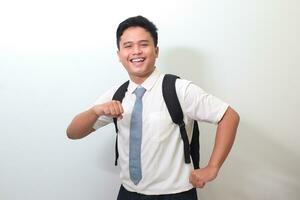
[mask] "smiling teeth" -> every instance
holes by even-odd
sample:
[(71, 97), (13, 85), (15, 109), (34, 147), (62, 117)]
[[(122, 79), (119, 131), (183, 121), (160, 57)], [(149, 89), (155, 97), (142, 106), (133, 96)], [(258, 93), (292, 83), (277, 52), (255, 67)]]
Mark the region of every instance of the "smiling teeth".
[(134, 59), (131, 59), (131, 62), (140, 62), (144, 61), (144, 58), (138, 58)]

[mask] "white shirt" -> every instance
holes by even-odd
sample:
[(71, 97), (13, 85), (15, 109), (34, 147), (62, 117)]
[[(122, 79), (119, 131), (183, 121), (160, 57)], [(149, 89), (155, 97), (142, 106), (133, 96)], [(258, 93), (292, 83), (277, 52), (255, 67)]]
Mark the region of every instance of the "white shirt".
[[(143, 99), (143, 119), (141, 156), (142, 178), (140, 182), (136, 185), (130, 180), (129, 171), (129, 138), (131, 114), (136, 98), (133, 92), (139, 86), (130, 80), (130, 82), (122, 104), (124, 110), (123, 119), (118, 121), (119, 134), (118, 141), (120, 176), (123, 185), (127, 190), (148, 195), (177, 193), (189, 190), (194, 187), (189, 182), (189, 176), (193, 168), (193, 164), (186, 164), (184, 160), (183, 142), (180, 135), (180, 131), (178, 126), (172, 122), (171, 118), (162, 95), (162, 81), (164, 76), (156, 68), (153, 73), (140, 85), (146, 89)], [(181, 79), (177, 79), (176, 84), (176, 92), (184, 114), (184, 120), (189, 140), (191, 139), (193, 124), (193, 120), (210, 122), (211, 123), (218, 123), (227, 109), (228, 105), (217, 98), (204, 92), (202, 89), (189, 81)], [(95, 104), (100, 104), (110, 101), (118, 87), (114, 87), (98, 98)], [(112, 118), (105, 116), (100, 116), (94, 125), (94, 130), (112, 122)]]

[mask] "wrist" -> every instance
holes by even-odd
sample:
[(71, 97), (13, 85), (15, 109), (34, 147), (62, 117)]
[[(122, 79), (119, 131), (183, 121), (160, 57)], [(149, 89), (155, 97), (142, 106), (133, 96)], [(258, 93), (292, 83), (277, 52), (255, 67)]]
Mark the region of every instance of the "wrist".
[(97, 105), (93, 106), (90, 110), (90, 112), (98, 117), (101, 117), (99, 116), (103, 115), (103, 111), (101, 109), (100, 110), (98, 105)]
[(207, 167), (208, 165), (208, 167), (213, 169), (217, 171), (218, 172), (219, 171), (221, 166), (217, 164), (213, 163), (208, 163)]

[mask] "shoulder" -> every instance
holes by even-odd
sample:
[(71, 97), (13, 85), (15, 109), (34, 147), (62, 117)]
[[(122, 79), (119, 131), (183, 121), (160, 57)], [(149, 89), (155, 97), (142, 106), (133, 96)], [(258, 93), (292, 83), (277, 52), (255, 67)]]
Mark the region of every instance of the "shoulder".
[[(174, 87), (175, 89), (176, 95), (180, 103), (181, 103), (184, 101), (187, 89), (192, 82), (188, 80), (179, 78), (176, 79), (177, 76), (171, 74), (171, 76), (168, 75), (170, 74), (166, 74), (163, 78), (165, 80), (169, 80), (167, 81), (163, 81), (163, 87), (166, 92), (168, 91), (172, 94), (173, 92), (168, 90), (173, 90)], [(170, 85), (168, 84), (172, 84), (173, 85)], [(168, 76), (169, 76), (169, 77), (165, 77)], [(167, 78), (169, 79), (166, 79)]]
[[(189, 80), (183, 79), (177, 79), (176, 82), (176, 91), (178, 98), (182, 105), (183, 104), (191, 104), (195, 102), (201, 102), (203, 99), (204, 98), (209, 95), (206, 91), (201, 88), (201, 87)], [(184, 105), (183, 107), (185, 107)]]
[[(191, 85), (191, 81), (185, 79), (181, 79), (181, 78), (174, 74), (162, 74), (160, 78), (161, 78), (163, 84), (172, 84), (175, 78), (175, 81), (176, 92), (180, 92), (181, 91), (186, 89), (184, 88), (187, 88), (190, 83)], [(170, 79), (168, 80), (170, 81), (165, 81), (166, 78)], [(177, 77), (179, 78), (176, 79), (176, 77)], [(171, 79), (172, 81), (169, 80)]]
[(192, 83), (193, 82), (185, 79), (180, 79), (179, 77), (176, 81), (176, 86), (175, 84), (176, 88), (176, 91), (181, 93), (185, 91), (186, 91), (186, 90)]

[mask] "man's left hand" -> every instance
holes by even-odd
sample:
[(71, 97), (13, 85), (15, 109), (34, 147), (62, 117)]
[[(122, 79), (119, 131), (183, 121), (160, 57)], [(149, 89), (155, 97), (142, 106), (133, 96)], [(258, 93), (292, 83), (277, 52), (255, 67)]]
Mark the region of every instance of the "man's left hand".
[(206, 167), (199, 169), (193, 170), (190, 175), (189, 180), (190, 183), (196, 188), (203, 188), (207, 182), (214, 180), (217, 176), (219, 169), (216, 167), (210, 166), (206, 166)]

